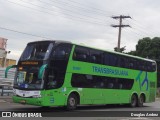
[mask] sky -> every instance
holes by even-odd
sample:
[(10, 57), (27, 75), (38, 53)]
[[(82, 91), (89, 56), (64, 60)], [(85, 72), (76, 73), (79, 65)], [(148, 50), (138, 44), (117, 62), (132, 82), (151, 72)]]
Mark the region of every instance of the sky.
[(159, 31), (160, 25), (160, 6), (160, 0), (0, 0), (0, 37), (7, 38), (7, 50), (12, 52), (6, 56), (9, 58), (18, 60), (28, 42), (40, 40), (64, 40), (74, 42), (72, 43), (82, 44), (93, 47), (113, 51), (117, 45), (118, 37), (118, 28), (111, 27), (111, 25), (118, 25), (120, 20), (112, 19), (113, 16), (118, 16), (122, 15), (126, 16), (130, 16), (132, 18), (123, 19), (122, 22), (123, 25), (130, 25), (131, 27), (122, 28), (121, 41), (121, 47), (127, 46), (125, 53), (135, 49), (135, 47), (139, 39), (146, 37), (160, 37)]

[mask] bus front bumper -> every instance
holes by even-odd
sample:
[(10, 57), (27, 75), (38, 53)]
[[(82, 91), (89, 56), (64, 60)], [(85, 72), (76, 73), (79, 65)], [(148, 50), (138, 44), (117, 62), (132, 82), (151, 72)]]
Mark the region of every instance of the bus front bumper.
[(13, 102), (17, 103), (26, 104), (39, 106), (48, 106), (46, 105), (45, 105), (44, 100), (43, 98), (27, 98), (23, 97), (13, 96), (13, 98), (12, 96)]
[(33, 98), (28, 98), (16, 96), (13, 96), (13, 98), (12, 96), (13, 102), (17, 103), (30, 105), (41, 106), (65, 106), (65, 98), (63, 97), (64, 98), (59, 97), (61, 98), (57, 97), (50, 97), (52, 96), (48, 97), (35, 98), (31, 97)]

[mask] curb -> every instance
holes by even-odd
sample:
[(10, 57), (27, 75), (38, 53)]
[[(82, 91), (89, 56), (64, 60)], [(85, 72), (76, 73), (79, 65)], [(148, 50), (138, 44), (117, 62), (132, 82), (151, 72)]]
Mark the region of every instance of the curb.
[(12, 96), (0, 96), (0, 99), (12, 99)]
[(0, 96), (0, 103), (11, 102), (12, 102), (12, 96)]

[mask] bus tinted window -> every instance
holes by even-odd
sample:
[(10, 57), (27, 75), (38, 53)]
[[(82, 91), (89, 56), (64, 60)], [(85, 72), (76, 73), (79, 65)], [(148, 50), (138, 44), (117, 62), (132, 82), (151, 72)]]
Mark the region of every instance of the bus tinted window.
[(59, 71), (55, 70), (51, 68), (47, 70), (49, 71), (48, 72), (46, 76), (48, 77), (46, 77), (47, 79), (47, 83), (46, 88), (49, 89), (54, 89), (59, 88), (63, 85), (64, 81), (64, 79), (65, 75), (64, 77), (65, 74)]
[(110, 54), (110, 61), (109, 65), (113, 66), (117, 66), (118, 60), (118, 58), (116, 54)]
[(102, 64), (102, 52), (97, 50), (91, 49), (90, 50), (90, 62), (100, 64)]
[(73, 54), (73, 58), (74, 60), (88, 62), (89, 60), (89, 53), (88, 49), (84, 47), (76, 46)]
[(61, 45), (60, 45), (53, 51), (52, 58), (56, 60), (65, 60), (66, 58), (66, 61), (69, 57), (71, 49), (71, 45), (63, 44)]
[(126, 58), (121, 56), (118, 56), (118, 66), (121, 67), (125, 68)]
[(149, 72), (153, 72), (156, 71), (156, 64), (153, 62), (148, 61), (135, 58), (127, 56), (117, 54), (113, 53), (105, 52), (98, 50), (84, 47), (78, 46), (76, 46), (74, 51), (73, 58), (74, 60), (88, 62), (92, 63), (101, 64), (117, 67), (132, 69), (136, 70), (140, 70)]
[(44, 60), (48, 59), (49, 56), (53, 47), (53, 44), (52, 43), (44, 42), (39, 42), (41, 43), (36, 43), (28, 44), (23, 53), (20, 59), (21, 61), (26, 60)]
[[(72, 78), (72, 82), (71, 83), (73, 87), (87, 88), (90, 88), (89, 84), (90, 86), (89, 80), (93, 79), (92, 78), (92, 76), (88, 77), (85, 77), (87, 76), (80, 74), (82, 75), (77, 74), (73, 74)], [(89, 78), (88, 80), (86, 79)]]
[(108, 77), (102, 76), (91, 75), (79, 74), (73, 74), (72, 77), (71, 83), (72, 87), (88, 88), (96, 88), (111, 89), (123, 89), (130, 90), (132, 88), (134, 81), (133, 79), (121, 78)]
[(104, 64), (112, 66), (117, 66), (118, 60), (117, 56), (115, 55), (117, 54), (105, 53), (104, 56)]
[(156, 69), (156, 63), (152, 62), (151, 61), (150, 67), (151, 65), (151, 72), (152, 72), (156, 71), (157, 67)]

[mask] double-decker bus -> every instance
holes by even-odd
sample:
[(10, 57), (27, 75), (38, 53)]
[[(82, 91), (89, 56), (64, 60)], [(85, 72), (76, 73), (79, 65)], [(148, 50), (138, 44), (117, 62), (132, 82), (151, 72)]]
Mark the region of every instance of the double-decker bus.
[(36, 41), (28, 43), (19, 60), (17, 65), (8, 67), (5, 73), (5, 77), (7, 77), (7, 74), (10, 68), (16, 68), (16, 73), (14, 81), (13, 92), (13, 102), (18, 103), (27, 104), (39, 106), (65, 106), (69, 110), (73, 110), (79, 105), (118, 104), (130, 104), (131, 107), (142, 106), (146, 102), (155, 102), (156, 93), (157, 79), (156, 62), (152, 60), (120, 53), (107, 51), (102, 50), (75, 44), (69, 42), (61, 41)]

